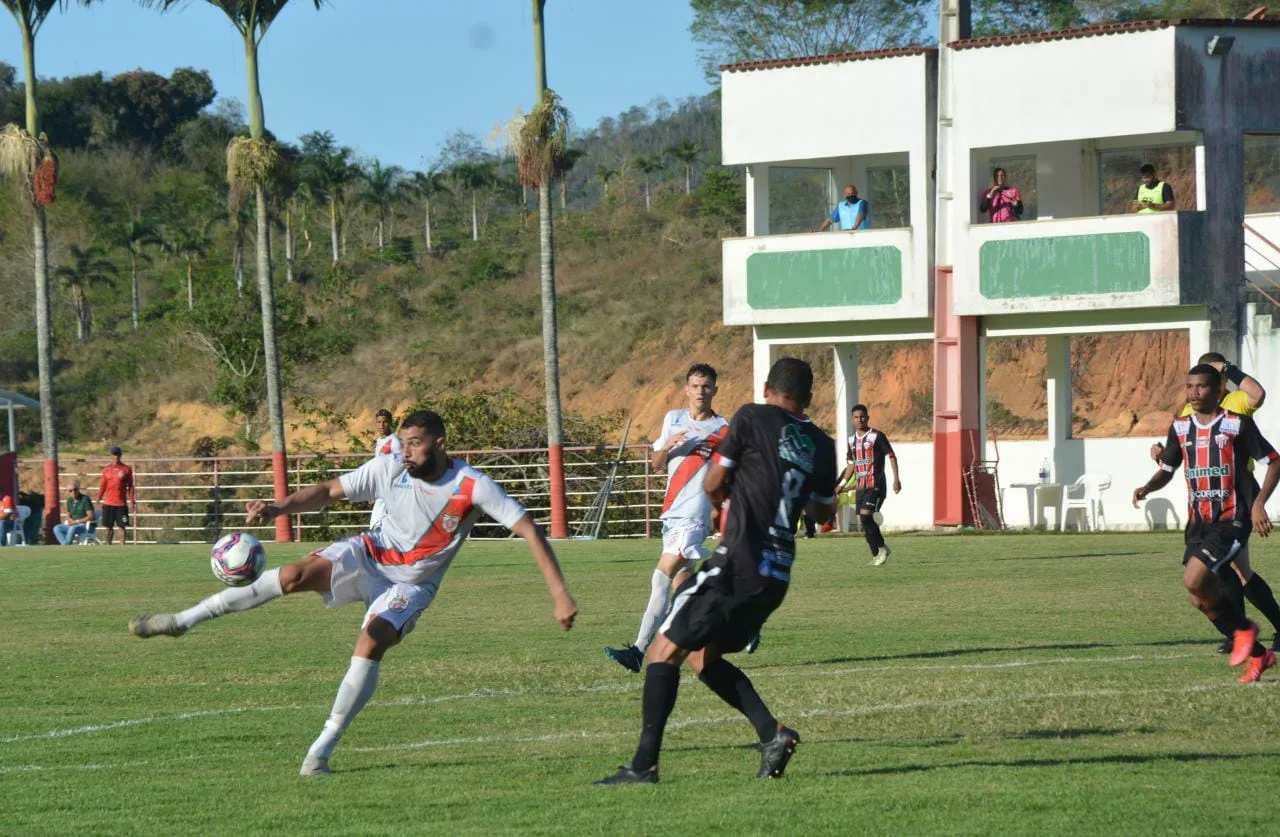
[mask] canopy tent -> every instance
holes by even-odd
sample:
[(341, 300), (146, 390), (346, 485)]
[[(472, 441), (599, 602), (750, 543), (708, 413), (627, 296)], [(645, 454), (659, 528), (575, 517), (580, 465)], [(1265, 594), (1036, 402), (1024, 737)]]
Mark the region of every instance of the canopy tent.
[(8, 390), (0, 390), (0, 406), (6, 410), (8, 422), (8, 450), (13, 453), (16, 449), (14, 410), (24, 408), (40, 410), (40, 403), (36, 400)]

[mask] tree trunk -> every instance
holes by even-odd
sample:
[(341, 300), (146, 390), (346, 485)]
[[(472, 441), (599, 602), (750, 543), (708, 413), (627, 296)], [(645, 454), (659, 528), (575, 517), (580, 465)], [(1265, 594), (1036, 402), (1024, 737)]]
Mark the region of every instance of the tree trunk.
[(186, 285), (188, 309), (192, 310), (194, 306), (193, 281), (193, 262), (188, 258), (186, 266)]
[(687, 196), (691, 194), (691, 178), (692, 164), (686, 164), (686, 194)]
[(236, 228), (236, 233), (233, 247), (232, 264), (237, 296), (243, 295), (244, 279), (243, 253), (244, 243), (244, 222), (237, 217)]
[(87, 298), (83, 286), (78, 284), (72, 287), (73, 298), (77, 322), (77, 341), (82, 345), (88, 342), (90, 329), (87, 305)]
[(286, 280), (289, 284), (293, 284), (295, 280), (294, 275), (294, 262), (296, 255), (296, 246), (292, 224), (292, 210), (286, 208), (285, 215), (285, 239), (286, 271)]
[(137, 267), (137, 254), (131, 250), (131, 309), (132, 327), (135, 332), (139, 330), (140, 318), (140, 291)]
[(431, 220), (430, 209), (430, 202), (428, 198), (425, 202), (425, 245), (428, 253), (432, 252)]
[(376, 229), (376, 236), (379, 252), (385, 248), (385, 223), (384, 219), (380, 217)]
[(567, 214), (567, 186), (566, 177), (560, 177), (558, 182), (560, 201), (560, 205), (562, 212)]
[(330, 226), (332, 257), (332, 263), (336, 265), (340, 261), (339, 248), (339, 230), (337, 206), (336, 198), (331, 196), (330, 200), (331, 222)]
[(644, 191), (645, 199), (646, 211), (650, 211), (650, 196), (649, 181), (647, 175), (644, 184)]
[(473, 241), (478, 241), (479, 237), (479, 233), (477, 209), (477, 191), (473, 189), (471, 202), (472, 206)]

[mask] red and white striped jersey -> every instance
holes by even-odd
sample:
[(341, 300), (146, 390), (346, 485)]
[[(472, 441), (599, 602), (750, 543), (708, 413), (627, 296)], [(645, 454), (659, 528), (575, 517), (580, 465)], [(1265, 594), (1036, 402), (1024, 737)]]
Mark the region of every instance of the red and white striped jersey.
[(684, 439), (670, 454), (667, 461), (668, 485), (661, 516), (664, 521), (687, 520), (693, 525), (710, 526), (711, 505), (704, 492), (704, 479), (715, 451), (727, 433), (729, 422), (721, 416), (715, 415), (703, 420), (694, 420), (687, 409), (670, 410), (665, 416), (659, 438), (652, 444), (655, 451), (662, 451), (674, 436), (684, 433)]
[(377, 528), (361, 536), (370, 555), (385, 576), (395, 582), (421, 583), (446, 569), (482, 512), (509, 529), (527, 513), (523, 506), (504, 492), (493, 479), (460, 460), (451, 459), (448, 469), (437, 481), (429, 482), (410, 477), (402, 461), (386, 457), (377, 457), (339, 478), (347, 499), (357, 502), (381, 500), (386, 512)]
[(374, 457), (387, 457), (398, 461), (402, 459), (402, 444), (398, 434), (392, 433), (384, 437), (379, 438), (375, 443), (373, 453)]

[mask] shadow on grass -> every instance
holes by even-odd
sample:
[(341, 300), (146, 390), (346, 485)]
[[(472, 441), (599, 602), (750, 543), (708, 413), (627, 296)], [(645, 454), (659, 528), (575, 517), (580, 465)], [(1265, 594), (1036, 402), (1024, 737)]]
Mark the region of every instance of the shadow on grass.
[(1173, 761), (1183, 763), (1210, 762), (1220, 761), (1224, 762), (1263, 758), (1274, 758), (1280, 755), (1280, 751), (1261, 751), (1253, 753), (1229, 753), (1169, 752), (1145, 754), (1121, 754), (1102, 756), (1051, 759), (1032, 758), (1004, 760), (969, 760), (940, 764), (911, 764), (888, 767), (879, 767), (824, 772), (822, 776), (854, 777), (919, 773), (934, 771), (975, 767), (1012, 768), (1058, 767), (1080, 765), (1099, 765), (1114, 764), (1139, 765), (1162, 761)]
[(1121, 648), (1203, 646), (1207, 649), (1214, 644), (1212, 637), (1142, 642), (1109, 643), (1101, 642), (1026, 644), (1011, 646), (990, 646), (904, 653), (895, 655), (875, 655), (842, 657), (800, 662), (777, 667), (782, 668), (849, 663), (951, 658), (979, 654), (1022, 651), (1114, 649)]
[(1145, 551), (1103, 552), (1036, 555), (1020, 555), (992, 556), (987, 560), (1015, 560), (1019, 561), (1067, 559), (1078, 558), (1102, 558), (1136, 556), (1157, 556), (1165, 553), (1160, 550)]

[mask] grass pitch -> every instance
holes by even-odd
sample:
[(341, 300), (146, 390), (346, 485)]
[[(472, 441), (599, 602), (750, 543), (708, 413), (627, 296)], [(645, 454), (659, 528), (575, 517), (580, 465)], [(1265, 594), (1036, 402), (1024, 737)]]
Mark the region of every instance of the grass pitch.
[[(520, 543), (467, 545), (415, 632), (385, 659), (377, 692), (335, 753), (333, 776), (301, 778), (296, 769), (327, 714), (363, 614), (359, 605), (329, 612), (309, 593), (202, 625), (181, 639), (136, 640), (125, 625), (138, 612), (176, 609), (216, 590), (203, 547), (0, 549), (0, 833), (43, 833), (846, 834), (1268, 833), (1275, 826), (1269, 798), (1280, 781), (1280, 675), (1273, 669), (1261, 684), (1237, 685), (1208, 623), (1192, 609), (1179, 585), (1180, 536), (1154, 535), (897, 537), (889, 564), (873, 569), (860, 539), (803, 541), (790, 597), (768, 625), (758, 654), (735, 656), (779, 718), (800, 730), (804, 740), (783, 781), (756, 782), (758, 756), (749, 724), (688, 675), (684, 678), (655, 787), (595, 788), (589, 784), (631, 757), (638, 730), (641, 679), (604, 660), (600, 647), (633, 638), (658, 550), (658, 542), (570, 542), (557, 548), (581, 611), (577, 629), (560, 633), (540, 577)], [(1254, 564), (1280, 590), (1280, 543), (1254, 541)], [(272, 566), (302, 555), (306, 546), (268, 546)]]

